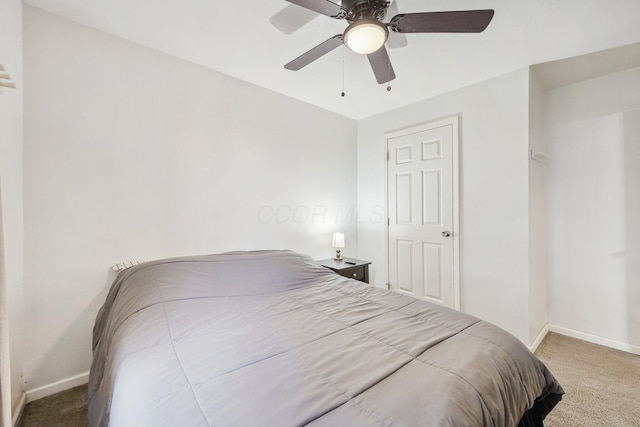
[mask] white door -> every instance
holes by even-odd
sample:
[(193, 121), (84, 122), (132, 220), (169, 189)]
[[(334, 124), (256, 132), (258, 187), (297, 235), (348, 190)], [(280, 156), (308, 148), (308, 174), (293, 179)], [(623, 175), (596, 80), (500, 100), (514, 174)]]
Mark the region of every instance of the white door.
[(458, 126), (457, 117), (446, 119), (387, 134), (388, 164), (388, 278), (390, 288), (412, 296), (456, 309), (460, 308), (458, 269)]

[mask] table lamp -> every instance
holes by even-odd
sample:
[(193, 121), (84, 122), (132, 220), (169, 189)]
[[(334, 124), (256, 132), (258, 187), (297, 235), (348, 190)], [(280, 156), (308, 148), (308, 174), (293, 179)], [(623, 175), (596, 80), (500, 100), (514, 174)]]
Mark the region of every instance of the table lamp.
[(333, 237), (332, 246), (337, 249), (336, 250), (336, 254), (334, 260), (342, 260), (341, 253), (341, 248), (344, 248), (345, 244), (344, 234), (339, 232), (335, 232), (337, 233), (333, 233)]

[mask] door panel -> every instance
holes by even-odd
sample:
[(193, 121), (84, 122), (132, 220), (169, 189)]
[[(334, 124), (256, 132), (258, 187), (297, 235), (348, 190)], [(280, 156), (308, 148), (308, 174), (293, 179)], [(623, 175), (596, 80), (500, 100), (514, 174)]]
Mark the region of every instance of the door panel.
[(413, 203), (413, 196), (412, 192), (413, 182), (413, 172), (401, 172), (396, 174), (396, 202), (397, 224), (410, 225), (412, 224)]
[(441, 202), (442, 198), (441, 189), (441, 178), (442, 170), (438, 169), (439, 170), (422, 170), (422, 192), (421, 196), (422, 202), (422, 225), (442, 225), (441, 216)]
[(457, 216), (457, 117), (386, 135), (389, 156), (387, 195), (389, 220), (388, 225), (388, 275), (390, 287), (404, 293), (453, 308), (459, 309), (459, 293), (457, 279), (457, 243), (458, 239)]
[(439, 301), (442, 301), (443, 296), (442, 251), (442, 244), (423, 243), (423, 269), (425, 277), (424, 283), (425, 285), (423, 298), (424, 297)]
[(441, 158), (441, 140), (437, 139), (438, 140), (426, 141), (422, 143), (422, 160), (433, 160)]
[(413, 295), (415, 295), (413, 283), (413, 241), (408, 240), (396, 239), (396, 245), (397, 249), (396, 254), (397, 255), (395, 260), (398, 267), (396, 270), (397, 274), (396, 281), (399, 285), (400, 290)]
[(396, 164), (408, 163), (412, 162), (413, 152), (412, 154), (413, 146), (411, 145), (405, 145), (407, 146), (402, 146), (396, 147)]

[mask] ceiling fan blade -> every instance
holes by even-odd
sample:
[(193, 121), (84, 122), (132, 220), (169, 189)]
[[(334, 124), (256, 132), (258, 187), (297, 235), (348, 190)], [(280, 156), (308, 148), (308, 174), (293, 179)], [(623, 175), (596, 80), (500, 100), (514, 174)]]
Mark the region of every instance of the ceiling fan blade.
[(342, 8), (342, 6), (327, 0), (285, 0), (291, 3), (301, 6), (305, 8), (330, 17), (340, 19), (344, 18), (347, 14), (346, 10)]
[(401, 33), (390, 33), (388, 39), (387, 44), (390, 49), (396, 49), (405, 47), (408, 45), (408, 41), (405, 35)]
[(383, 46), (375, 52), (367, 55), (377, 81), (380, 84), (386, 83), (392, 80), (396, 77), (389, 57), (385, 47)]
[(389, 30), (401, 33), (480, 33), (488, 26), (494, 15), (494, 10), (470, 10), (468, 11), (454, 11), (432, 12), (401, 14), (394, 16), (389, 23)]
[[(402, 48), (408, 45), (408, 41), (406, 36), (401, 33), (394, 33), (389, 35), (388, 42), (387, 42), (390, 49)], [(398, 7), (398, 0), (394, 0), (389, 6), (386, 12), (387, 16), (394, 16), (399, 14)]]
[(292, 4), (287, 6), (269, 19), (270, 23), (277, 29), (286, 34), (291, 34), (305, 25), (318, 16), (314, 11)]
[(339, 34), (334, 36), (317, 46), (308, 51), (284, 66), (287, 69), (297, 71), (343, 44), (343, 35)]

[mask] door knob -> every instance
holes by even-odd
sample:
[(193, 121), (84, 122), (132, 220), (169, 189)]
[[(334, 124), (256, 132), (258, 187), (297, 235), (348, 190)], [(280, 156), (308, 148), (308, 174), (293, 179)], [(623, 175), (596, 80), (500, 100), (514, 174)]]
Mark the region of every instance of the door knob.
[(449, 231), (444, 231), (440, 234), (444, 237), (449, 237), (451, 236), (451, 232)]

